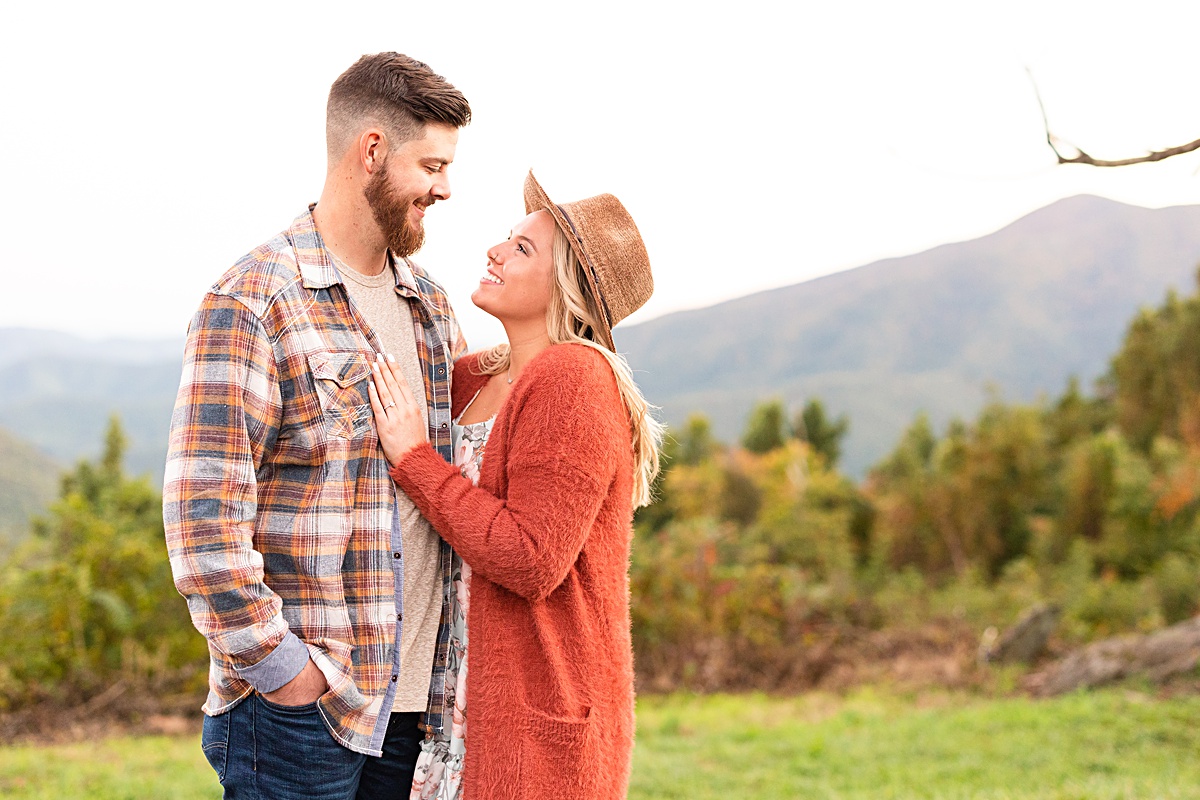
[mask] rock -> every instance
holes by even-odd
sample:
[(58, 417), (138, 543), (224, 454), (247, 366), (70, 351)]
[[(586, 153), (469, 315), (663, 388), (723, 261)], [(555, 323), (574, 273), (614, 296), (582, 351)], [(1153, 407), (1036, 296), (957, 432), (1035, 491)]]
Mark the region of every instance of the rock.
[(1029, 679), (1029, 687), (1036, 695), (1051, 696), (1107, 683), (1130, 676), (1141, 676), (1153, 682), (1161, 682), (1172, 676), (1190, 671), (1200, 662), (1200, 616), (1147, 635), (1132, 635), (1106, 639), (1081, 648)]
[(1013, 626), (998, 636), (993, 628), (988, 629), (981, 644), (983, 660), (994, 663), (1031, 663), (1044, 651), (1047, 643), (1057, 624), (1061, 614), (1060, 606), (1050, 604), (1040, 604), (1027, 609)]

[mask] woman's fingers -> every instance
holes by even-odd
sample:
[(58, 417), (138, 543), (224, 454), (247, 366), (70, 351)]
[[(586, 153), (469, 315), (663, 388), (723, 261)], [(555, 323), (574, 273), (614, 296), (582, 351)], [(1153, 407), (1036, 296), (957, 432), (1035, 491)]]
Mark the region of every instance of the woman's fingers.
[(383, 407), (383, 403), (380, 398), (379, 393), (376, 387), (376, 381), (372, 380), (368, 382), (368, 392), (371, 406), (374, 414), (377, 419), (384, 415)]
[(385, 365), (388, 373), (391, 375), (392, 381), (391, 385), (395, 387), (395, 393), (399, 402), (408, 405), (414, 405), (414, 399), (405, 379), (402, 374), (398, 364), (393, 357), (388, 356)]
[(389, 383), (390, 373), (385, 374), (383, 369), (381, 360), (382, 356), (378, 356), (376, 360), (372, 365), (372, 371), (377, 392), (381, 401), (384, 412), (398, 401)]

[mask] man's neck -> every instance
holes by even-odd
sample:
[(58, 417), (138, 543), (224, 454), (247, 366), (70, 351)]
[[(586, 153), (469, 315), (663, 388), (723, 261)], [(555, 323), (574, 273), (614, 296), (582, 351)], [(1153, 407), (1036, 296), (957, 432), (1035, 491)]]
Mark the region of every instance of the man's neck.
[[(372, 213), (361, 198), (361, 192), (356, 192), (351, 182), (339, 180), (332, 173), (327, 179), (319, 201), (313, 211), (314, 222), (326, 246), (345, 265), (365, 275), (374, 276), (381, 274), (387, 267), (387, 249), (385, 241), (374, 221)], [(356, 202), (353, 198), (357, 193), (360, 200)]]

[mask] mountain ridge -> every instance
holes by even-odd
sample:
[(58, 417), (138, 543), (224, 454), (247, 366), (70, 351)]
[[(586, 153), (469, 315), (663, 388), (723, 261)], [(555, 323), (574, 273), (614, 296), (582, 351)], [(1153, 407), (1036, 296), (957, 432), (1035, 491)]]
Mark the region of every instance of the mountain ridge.
[[(1187, 288), (1200, 253), (1200, 205), (1147, 209), (1088, 195), (1061, 200), (978, 239), (942, 245), (917, 254), (886, 259), (808, 281), (729, 300), (711, 307), (670, 314), (617, 332), (617, 345), (627, 352), (647, 399), (663, 407), (667, 421), (678, 426), (692, 409), (711, 413), (717, 435), (730, 441), (740, 434), (740, 422), (756, 400), (776, 395), (795, 405), (812, 396), (820, 396), (832, 411), (849, 413), (852, 428), (846, 447), (846, 468), (857, 475), (886, 452), (913, 414), (926, 409), (937, 424), (972, 413), (985, 401), (990, 383), (1009, 399), (1025, 401), (1061, 389), (1072, 374), (1090, 382), (1102, 373), (1137, 307), (1160, 301), (1167, 287)], [(892, 409), (878, 394), (896, 392)]]
[[(845, 470), (856, 476), (889, 451), (916, 411), (925, 410), (936, 425), (974, 413), (987, 398), (990, 386), (1007, 399), (1021, 401), (1060, 391), (1073, 374), (1088, 383), (1102, 373), (1137, 308), (1160, 302), (1168, 287), (1189, 291), (1200, 254), (1200, 205), (1149, 209), (1082, 194), (1052, 203), (984, 236), (887, 259), (783, 287), (759, 291), (703, 308), (675, 312), (615, 331), (618, 348), (626, 354), (645, 395), (674, 427), (695, 411), (708, 414), (720, 439), (736, 440), (753, 403), (775, 396), (796, 407), (806, 398), (820, 397), (832, 414), (848, 413), (852, 426), (844, 451)], [(129, 437), (129, 469), (161, 480), (167, 426), (179, 378), (182, 338), (90, 340), (56, 331), (0, 327), (0, 422), (63, 464), (98, 453), (110, 413), (121, 415)]]

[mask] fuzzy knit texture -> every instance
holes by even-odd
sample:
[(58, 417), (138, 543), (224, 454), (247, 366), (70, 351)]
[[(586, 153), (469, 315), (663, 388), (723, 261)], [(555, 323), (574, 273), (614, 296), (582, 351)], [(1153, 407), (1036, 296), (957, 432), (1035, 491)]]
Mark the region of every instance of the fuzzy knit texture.
[[(495, 418), (476, 488), (426, 444), (409, 451), (392, 470), (392, 475), (435, 528), (472, 567), (467, 705), (469, 720), (463, 794), (469, 800), (606, 800), (626, 797), (633, 745), (634, 702), (628, 571), (632, 531), (633, 459), (629, 421), (611, 368), (600, 354), (580, 344), (553, 345), (530, 360)], [(477, 374), (477, 355), (456, 362), (453, 378), (453, 411), (457, 415), (488, 378)]]

